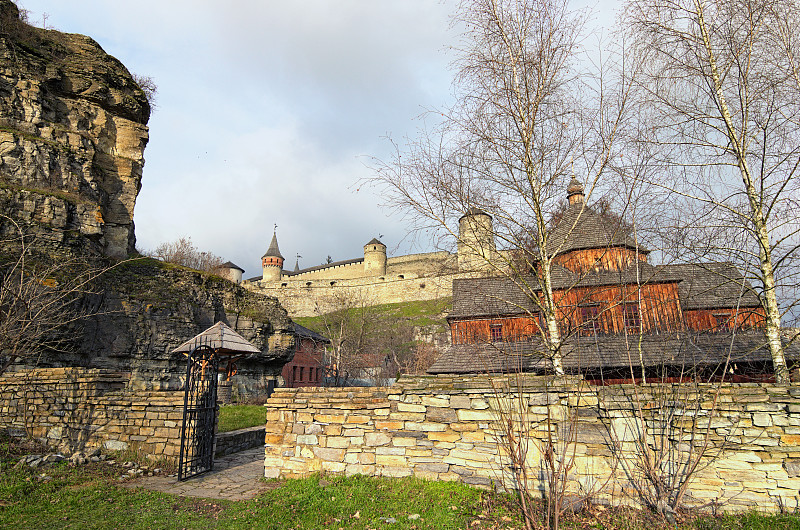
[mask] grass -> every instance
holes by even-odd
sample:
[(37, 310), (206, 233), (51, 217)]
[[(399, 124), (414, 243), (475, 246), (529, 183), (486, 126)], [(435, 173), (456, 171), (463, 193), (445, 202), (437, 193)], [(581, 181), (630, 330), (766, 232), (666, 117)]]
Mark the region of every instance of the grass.
[[(100, 462), (74, 468), (65, 463), (38, 469), (12, 469), (14, 462), (24, 453), (42, 451), (32, 447), (16, 448), (0, 438), (0, 527), (20, 529), (182, 528), (281, 529), (442, 529), (507, 530), (523, 528), (508, 496), (453, 483), (424, 481), (412, 478), (395, 479), (366, 477), (318, 476), (272, 483), (271, 488), (252, 500), (235, 502), (177, 496), (145, 490), (123, 488), (118, 479), (124, 468)], [(796, 515), (767, 516), (754, 513), (736, 516), (687, 518), (674, 527), (650, 513), (629, 508), (607, 509), (596, 505), (580, 515), (567, 515), (561, 527), (566, 529), (699, 530), (755, 530), (800, 528), (800, 518)]]
[(260, 405), (224, 405), (220, 407), (217, 432), (227, 432), (257, 426), (263, 426), (266, 421), (266, 410), (264, 406)]
[[(406, 324), (413, 326), (436, 326), (441, 331), (447, 331), (448, 327), (444, 318), (443, 313), (448, 310), (451, 304), (452, 298), (448, 297), (440, 299), (375, 305), (369, 308), (371, 316), (376, 320), (383, 320)], [(318, 332), (325, 334), (324, 316), (314, 317), (296, 317), (292, 319), (301, 325)], [(356, 311), (359, 309), (351, 309), (348, 311)]]

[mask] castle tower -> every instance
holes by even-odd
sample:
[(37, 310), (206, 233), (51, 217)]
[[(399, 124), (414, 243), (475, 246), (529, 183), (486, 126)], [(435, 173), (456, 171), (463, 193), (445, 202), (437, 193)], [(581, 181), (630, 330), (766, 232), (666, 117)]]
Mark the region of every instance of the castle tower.
[(284, 258), (280, 253), (275, 232), (274, 232), (271, 242), (267, 251), (263, 257), (262, 255), (262, 264), (263, 274), (262, 279), (265, 281), (279, 281), (281, 277)]
[(496, 250), (491, 216), (477, 208), (471, 207), (459, 220), (458, 261), (459, 269), (463, 271), (480, 270), (486, 270), (491, 269), (490, 262), (496, 258)]
[(386, 246), (376, 238), (374, 238), (364, 246), (364, 274), (367, 276), (382, 276), (386, 274), (387, 255), (386, 250)]

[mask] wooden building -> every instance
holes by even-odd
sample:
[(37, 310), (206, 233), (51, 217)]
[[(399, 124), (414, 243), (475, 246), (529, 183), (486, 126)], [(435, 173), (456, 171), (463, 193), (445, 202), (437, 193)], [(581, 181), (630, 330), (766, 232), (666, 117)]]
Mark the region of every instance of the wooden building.
[(325, 371), (324, 358), (326, 345), (330, 344), (330, 340), (315, 332), (294, 322), (295, 330), (296, 351), (292, 361), (284, 365), (282, 372), (285, 387), (295, 388), (300, 387), (322, 387), (325, 379)]
[[(636, 243), (623, 223), (611, 216), (601, 214), (585, 204), (582, 185), (573, 179), (568, 189), (569, 206), (548, 236), (548, 252), (553, 258), (551, 276), (561, 336), (564, 367), (596, 381), (630, 379), (643, 365), (648, 373), (677, 378), (691, 371), (724, 369), (732, 377), (768, 378), (772, 363), (762, 331), (765, 316), (756, 293), (733, 264), (716, 262), (655, 266), (648, 262), (649, 251)], [(463, 373), (518, 369), (529, 371), (548, 371), (542, 331), (544, 324), (536, 299), (543, 296), (534, 270), (527, 275), (458, 279), (453, 281), (453, 307), (448, 317), (452, 343), (431, 368), (429, 373)], [(798, 347), (792, 345), (787, 353), (790, 364), (797, 359)]]

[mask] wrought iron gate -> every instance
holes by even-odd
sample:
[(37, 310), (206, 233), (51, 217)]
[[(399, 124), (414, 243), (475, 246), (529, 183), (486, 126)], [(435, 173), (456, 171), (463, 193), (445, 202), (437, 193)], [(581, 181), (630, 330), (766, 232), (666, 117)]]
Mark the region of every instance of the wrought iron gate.
[(183, 418), (178, 471), (178, 480), (181, 481), (211, 470), (213, 466), (213, 458), (216, 423), (217, 387), (218, 358), (214, 350), (209, 345), (199, 345), (188, 354)]

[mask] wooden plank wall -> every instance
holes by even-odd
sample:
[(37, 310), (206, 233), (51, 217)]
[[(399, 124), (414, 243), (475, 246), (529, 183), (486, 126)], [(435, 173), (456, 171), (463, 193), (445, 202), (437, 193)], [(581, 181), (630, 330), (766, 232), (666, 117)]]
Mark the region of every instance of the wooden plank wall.
[(620, 247), (613, 248), (605, 248), (578, 250), (565, 253), (555, 257), (553, 262), (577, 273), (581, 273), (594, 270), (607, 270), (618, 271), (629, 266), (635, 262), (637, 258), (641, 261), (646, 262), (647, 260), (646, 255), (637, 252), (631, 249)]

